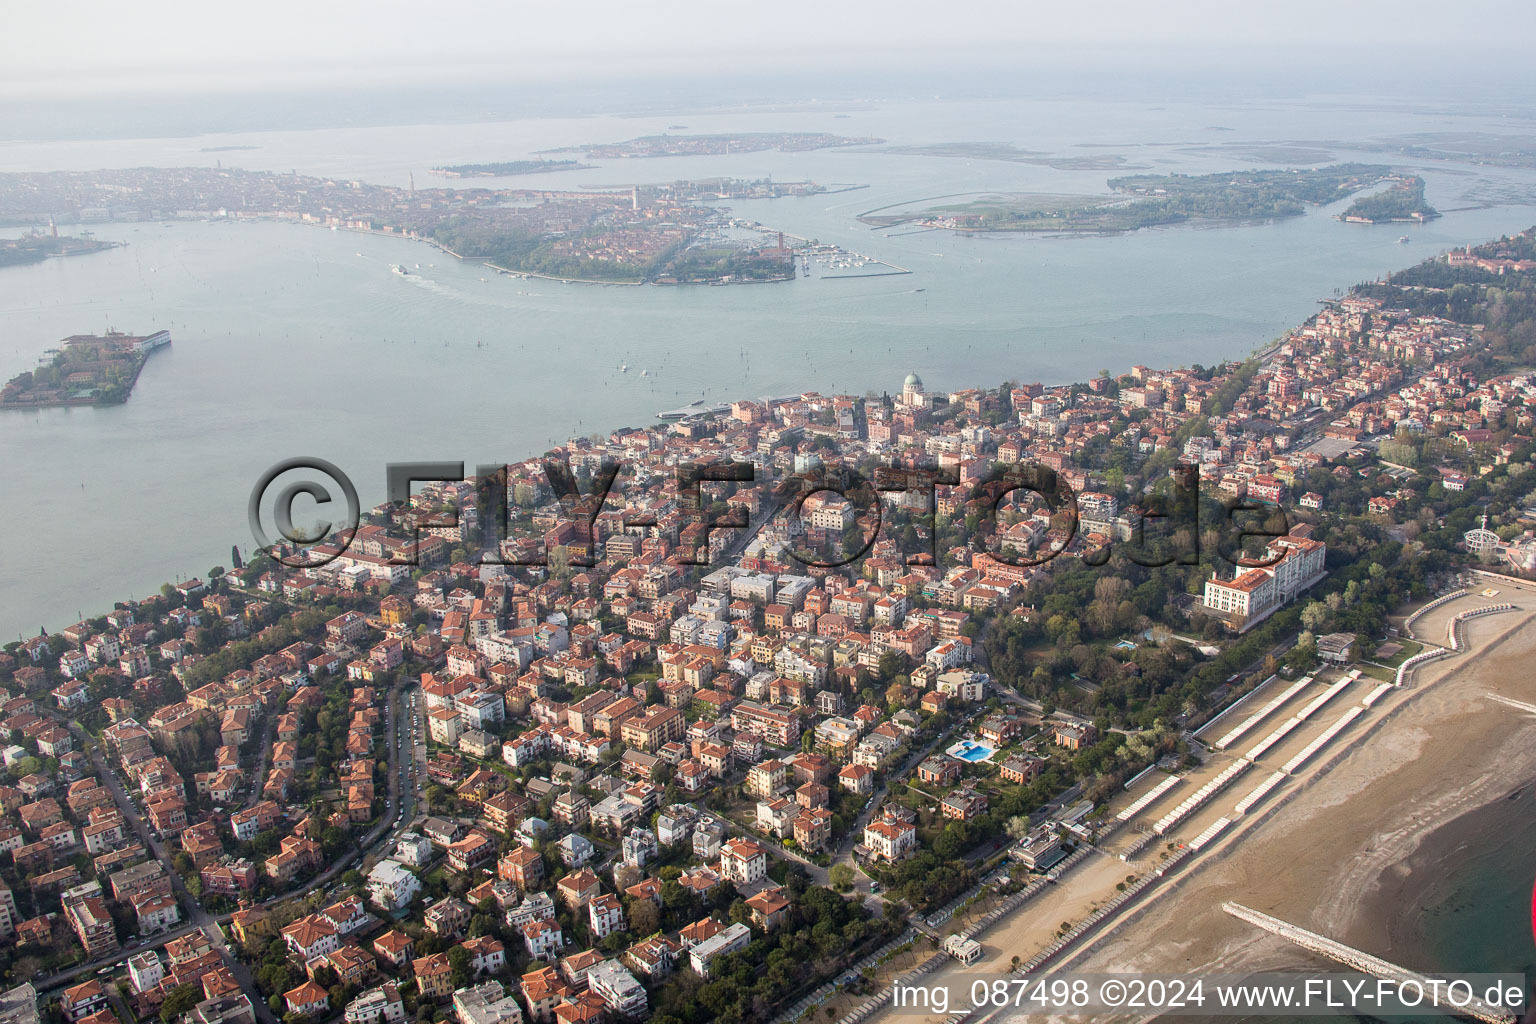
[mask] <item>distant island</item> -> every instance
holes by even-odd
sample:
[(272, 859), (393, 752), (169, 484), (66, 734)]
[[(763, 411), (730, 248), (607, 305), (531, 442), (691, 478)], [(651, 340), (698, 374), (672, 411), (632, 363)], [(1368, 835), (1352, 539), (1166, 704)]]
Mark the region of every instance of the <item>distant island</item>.
[(1422, 222), (1439, 216), (1439, 212), (1425, 201), (1425, 184), (1422, 178), (1412, 176), (1404, 179), (1385, 191), (1356, 199), (1345, 211), (1338, 215), (1341, 221), (1359, 223)]
[(97, 240), (89, 237), (74, 237), (42, 234), (33, 232), (14, 239), (0, 239), (0, 267), (30, 264), (50, 258), (86, 254), (117, 247), (123, 243)]
[(716, 178), (605, 189), (495, 188), (478, 185), (430, 188), (376, 185), (354, 180), (225, 168), (187, 167), (0, 173), (0, 223), (30, 226), (116, 220), (265, 219), (427, 241), (456, 258), (485, 264), (498, 272), (610, 284), (714, 284), (790, 280), (795, 277), (795, 250), (810, 240), (786, 240), (758, 223), (734, 220), (721, 201), (798, 197), (863, 188), (858, 184)]
[(150, 353), (172, 343), (168, 332), (160, 331), (145, 337), (112, 332), (104, 336), (79, 335), (64, 339), (59, 348), (46, 351), (38, 369), (16, 375), (0, 389), (0, 408), (36, 408), (61, 406), (122, 404), (129, 395)]
[(1334, 140), (1322, 141), (1314, 144), (1369, 152), (1380, 152), (1394, 157), (1477, 165), (1520, 168), (1536, 168), (1536, 134), (1469, 131), (1451, 132), (1422, 132), (1393, 135), (1371, 140)]
[(1060, 170), (1119, 170), (1130, 169), (1126, 159), (1119, 155), (1083, 155), (1061, 156), (1021, 148), (1011, 143), (983, 142), (955, 142), (918, 145), (888, 146), (875, 151), (884, 154), (907, 156), (930, 156), (990, 160), (1044, 166)]
[(200, 152), (209, 153), (249, 151), (258, 149), (260, 147), (253, 145), (223, 145), (221, 146), (213, 146), (200, 148)]
[(542, 151), (552, 153), (580, 152), (590, 159), (652, 158), (674, 156), (724, 155), (775, 150), (781, 152), (802, 152), (828, 148), (882, 144), (886, 140), (870, 137), (848, 137), (816, 132), (765, 132), (761, 133), (678, 135), (663, 134), (640, 137), (622, 142), (576, 146)]
[(877, 228), (912, 222), (929, 227), (978, 232), (1120, 233), (1141, 228), (1192, 222), (1234, 222), (1284, 218), (1302, 215), (1307, 207), (1330, 204), (1386, 180), (1403, 181), (1388, 166), (1348, 163), (1319, 168), (1234, 171), (1203, 175), (1134, 175), (1110, 179), (1106, 184), (1117, 194), (1103, 196), (1020, 193), (983, 193), (968, 202), (914, 209), (910, 203), (867, 211), (858, 219)]
[(583, 163), (575, 159), (554, 160), (536, 159), (470, 164), (448, 165), (432, 168), (429, 173), (448, 178), (473, 177), (497, 177), (570, 170), (593, 169), (595, 165)]

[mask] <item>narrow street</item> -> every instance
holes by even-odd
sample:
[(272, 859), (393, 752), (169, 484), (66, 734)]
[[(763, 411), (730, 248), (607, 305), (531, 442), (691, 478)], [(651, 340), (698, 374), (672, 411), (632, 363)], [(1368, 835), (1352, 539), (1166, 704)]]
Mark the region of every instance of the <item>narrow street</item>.
[(266, 777), (271, 761), (271, 754), (278, 715), (267, 715), (263, 728), (258, 755), (260, 759), (251, 784), (251, 790), (243, 805), (243, 809), (249, 809), (259, 802), (265, 787)]

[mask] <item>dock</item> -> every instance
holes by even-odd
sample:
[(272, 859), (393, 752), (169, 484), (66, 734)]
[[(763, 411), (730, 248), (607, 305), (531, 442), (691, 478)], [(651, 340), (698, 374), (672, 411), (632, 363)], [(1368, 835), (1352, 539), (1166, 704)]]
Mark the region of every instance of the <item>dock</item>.
[(677, 421), (696, 416), (725, 413), (730, 411), (731, 406), (727, 404), (705, 405), (702, 401), (681, 408), (661, 411), (656, 414), (656, 418), (665, 421)]

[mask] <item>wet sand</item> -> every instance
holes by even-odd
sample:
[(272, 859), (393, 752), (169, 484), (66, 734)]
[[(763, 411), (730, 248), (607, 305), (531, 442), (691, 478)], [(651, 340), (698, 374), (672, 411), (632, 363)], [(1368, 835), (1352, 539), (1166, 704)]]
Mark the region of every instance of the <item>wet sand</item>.
[[(1527, 909), (1536, 872), (1536, 785), (1526, 785), (1502, 798), (1459, 817), (1429, 834), (1410, 857), (1384, 876), (1373, 894), (1362, 903), (1361, 919), (1381, 923), (1379, 954), (1396, 961), (1434, 964), (1448, 970), (1520, 972), (1536, 978), (1536, 950)], [(1418, 912), (1403, 913), (1410, 906)]]

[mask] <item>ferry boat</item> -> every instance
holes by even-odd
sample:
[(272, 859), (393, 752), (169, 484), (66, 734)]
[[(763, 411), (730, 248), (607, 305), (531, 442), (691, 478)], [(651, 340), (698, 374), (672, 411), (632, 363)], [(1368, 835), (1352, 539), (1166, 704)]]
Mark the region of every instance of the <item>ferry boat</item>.
[(401, 276), (409, 276), (409, 270), (402, 264), (396, 264), (392, 265), (392, 272)]

